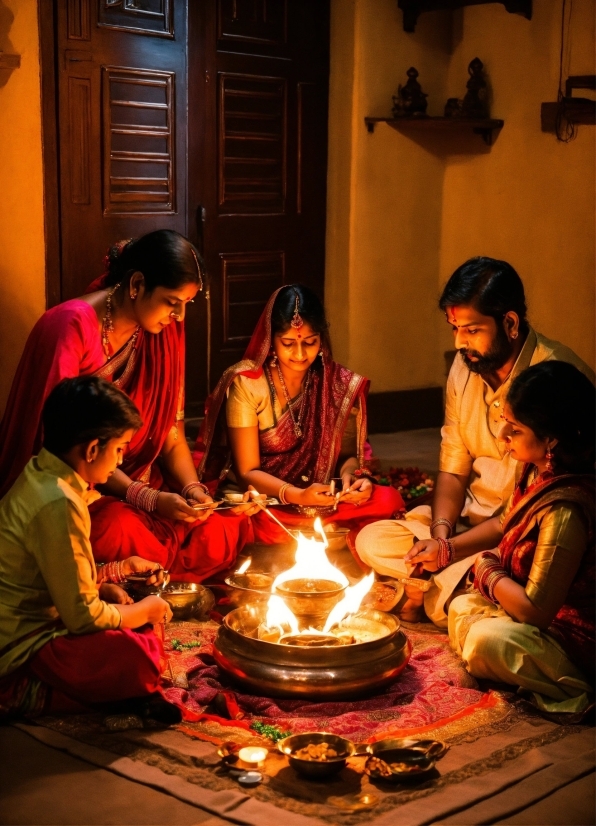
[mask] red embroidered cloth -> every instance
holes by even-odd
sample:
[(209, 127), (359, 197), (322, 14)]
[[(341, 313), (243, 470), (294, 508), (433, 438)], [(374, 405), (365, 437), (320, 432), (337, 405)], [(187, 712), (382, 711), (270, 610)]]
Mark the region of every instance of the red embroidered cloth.
[[(167, 644), (171, 665), (170, 675), (177, 681), (184, 673), (188, 679), (188, 689), (172, 686), (170, 680), (164, 694), (170, 699), (201, 715), (222, 691), (233, 691), (233, 697), (244, 717), (238, 722), (223, 721), (209, 715), (208, 739), (213, 740), (213, 722), (225, 723), (220, 732), (223, 740), (226, 736), (226, 726), (247, 728), (254, 719), (293, 733), (320, 730), (330, 731), (357, 741), (366, 741), (427, 731), (471, 715), (488, 715), (504, 716), (506, 706), (498, 696), (481, 692), (458, 658), (451, 650), (445, 634), (406, 631), (413, 648), (410, 662), (397, 680), (387, 688), (367, 698), (350, 701), (309, 702), (303, 699), (276, 699), (251, 695), (241, 690), (219, 671), (212, 658), (212, 643), (218, 630), (213, 624), (201, 625), (183, 623), (167, 628)], [(180, 643), (199, 642), (200, 647), (178, 651), (171, 650), (173, 639)], [(185, 732), (202, 738), (200, 720), (194, 728), (185, 723)]]

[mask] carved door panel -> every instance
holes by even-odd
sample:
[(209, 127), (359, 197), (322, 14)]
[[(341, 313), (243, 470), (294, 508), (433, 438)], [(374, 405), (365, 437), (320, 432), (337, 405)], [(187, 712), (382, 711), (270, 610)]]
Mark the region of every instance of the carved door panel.
[(80, 295), (89, 282), (102, 271), (102, 259), (109, 245), (116, 240), (165, 227), (187, 233), (186, 148), (186, 4), (181, 0), (58, 0), (57, 5), (57, 61), (60, 176), (61, 272), (61, 300)]
[[(205, 0), (190, 7), (189, 50), (189, 230), (203, 249), (211, 284), (210, 320), (204, 303), (195, 310), (210, 327), (208, 358), (197, 358), (188, 370), (188, 390), (193, 399), (204, 399), (226, 367), (240, 359), (270, 292), (286, 283), (301, 281), (323, 294), (325, 237), (329, 47), (329, 0)], [(188, 330), (191, 351), (199, 349), (198, 326)]]

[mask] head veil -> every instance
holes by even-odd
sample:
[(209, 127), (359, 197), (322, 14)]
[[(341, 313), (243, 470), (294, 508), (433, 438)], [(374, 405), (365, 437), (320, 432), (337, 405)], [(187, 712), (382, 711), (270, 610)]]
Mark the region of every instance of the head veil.
[[(272, 310), (281, 287), (270, 296), (255, 328), (242, 360), (226, 370), (205, 405), (205, 417), (196, 446), (195, 460), (198, 464), (199, 477), (209, 481), (223, 478), (230, 465), (225, 433), (225, 403), (230, 385), (239, 374), (257, 380), (263, 373), (263, 366), (272, 348)], [(350, 412), (359, 397), (362, 399), (358, 438), (359, 452), (363, 454), (366, 435), (366, 411), (365, 402), (369, 384), (368, 380), (332, 361), (329, 347), (322, 343), (323, 365), (318, 402), (320, 425), (328, 435), (334, 433), (329, 440), (329, 450), (324, 469), (319, 469), (317, 482), (333, 474), (328, 471), (337, 460), (343, 432)]]

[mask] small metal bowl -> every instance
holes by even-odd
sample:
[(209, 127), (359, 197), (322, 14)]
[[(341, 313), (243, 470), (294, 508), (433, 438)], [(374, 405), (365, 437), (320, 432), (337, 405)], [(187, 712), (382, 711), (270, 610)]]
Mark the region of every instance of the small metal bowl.
[(244, 573), (233, 573), (225, 579), (225, 582), (230, 588), (228, 595), (230, 603), (233, 607), (239, 607), (245, 604), (258, 604), (267, 602), (271, 594), (271, 587), (275, 577), (272, 574), (260, 571), (247, 571)]
[(402, 583), (395, 580), (391, 582), (374, 582), (370, 590), (364, 597), (361, 604), (362, 609), (383, 611), (388, 612), (394, 608), (404, 594), (404, 587)]
[[(445, 742), (434, 740), (421, 740), (396, 738), (379, 741), (365, 746), (366, 752), (369, 756), (364, 768), (366, 774), (374, 778), (391, 781), (401, 780), (407, 777), (414, 777), (432, 770), (435, 766), (436, 762), (444, 756), (449, 747)], [(370, 758), (378, 758), (383, 764), (382, 769)]]
[(174, 620), (179, 621), (204, 616), (215, 606), (215, 599), (213, 593), (207, 588), (199, 583), (175, 581), (171, 581), (166, 587), (156, 592), (168, 603), (172, 611)]
[(304, 577), (283, 582), (275, 587), (274, 593), (281, 597), (286, 605), (298, 619), (307, 617), (312, 619), (319, 618), (325, 618), (336, 604), (343, 598), (346, 586), (328, 579), (308, 579)]
[[(321, 732), (313, 732), (294, 735), (289, 736), (278, 742), (277, 746), (280, 752), (288, 757), (290, 766), (304, 776), (316, 779), (328, 777), (340, 771), (345, 767), (347, 759), (354, 753), (355, 747), (352, 741), (331, 733)], [(337, 752), (338, 756), (324, 761), (312, 760), (306, 760), (295, 756), (299, 750), (311, 744), (316, 745), (327, 742)]]
[[(324, 530), (328, 545), (328, 551), (332, 552), (336, 552), (346, 547), (346, 539), (350, 529), (348, 528), (337, 528), (331, 531)], [(314, 538), (319, 542), (321, 542), (321, 535), (316, 531), (308, 529), (300, 529), (300, 531), (305, 537), (310, 539)]]

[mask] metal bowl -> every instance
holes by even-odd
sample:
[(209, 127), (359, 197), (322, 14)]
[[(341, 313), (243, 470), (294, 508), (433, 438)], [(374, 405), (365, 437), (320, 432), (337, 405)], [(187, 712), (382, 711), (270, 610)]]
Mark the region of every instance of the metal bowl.
[[(337, 528), (329, 531), (325, 530), (325, 534), (328, 545), (328, 551), (333, 553), (341, 550), (345, 548), (347, 543), (347, 536), (349, 532), (350, 528), (341, 528)], [(320, 542), (321, 540), (321, 535), (316, 531), (309, 529), (300, 529), (300, 531), (305, 537), (310, 539), (313, 538)]]
[(170, 581), (168, 585), (156, 592), (172, 607), (173, 619), (177, 621), (200, 617), (208, 613), (215, 606), (215, 599), (213, 593), (207, 588), (201, 584), (192, 582)]
[(394, 608), (404, 594), (404, 585), (396, 580), (389, 582), (374, 582), (370, 590), (364, 597), (361, 604), (361, 608), (372, 609), (388, 612)]
[[(278, 748), (281, 753), (287, 756), (291, 767), (301, 774), (308, 777), (322, 779), (339, 772), (346, 764), (347, 758), (355, 752), (355, 746), (351, 741), (332, 733), (320, 732), (294, 734), (278, 742)], [(317, 745), (325, 742), (337, 752), (337, 756), (326, 760), (305, 759), (295, 756), (297, 752), (309, 745)]]
[(316, 647), (304, 647), (258, 639), (259, 626), (264, 622), (267, 610), (265, 605), (246, 605), (227, 614), (214, 642), (214, 656), (219, 668), (250, 692), (259, 696), (332, 699), (349, 699), (372, 693), (393, 682), (405, 667), (410, 657), (410, 644), (399, 628), (399, 621), (395, 616), (377, 611), (361, 612), (345, 624), (348, 632), (351, 626), (360, 633), (363, 629), (372, 628), (371, 639), (348, 645)]
[(315, 579), (299, 578), (283, 582), (276, 586), (274, 590), (283, 600), (286, 605), (301, 623), (304, 626), (316, 625), (317, 621), (325, 620), (332, 609), (343, 597), (346, 586), (328, 579)]
[(239, 607), (245, 604), (259, 604), (266, 603), (271, 595), (271, 587), (274, 579), (274, 575), (264, 572), (258, 571), (248, 571), (242, 574), (234, 573), (225, 579), (225, 582), (230, 588), (228, 595), (230, 603), (233, 607)]
[[(365, 765), (365, 772), (370, 776), (378, 779), (399, 781), (406, 777), (414, 777), (432, 770), (438, 760), (444, 756), (449, 747), (445, 742), (434, 740), (422, 740), (398, 738), (390, 738), (366, 745), (365, 750), (369, 757)], [(376, 758), (382, 762), (381, 766), (376, 762), (370, 758)]]

